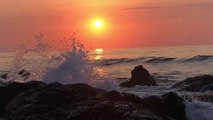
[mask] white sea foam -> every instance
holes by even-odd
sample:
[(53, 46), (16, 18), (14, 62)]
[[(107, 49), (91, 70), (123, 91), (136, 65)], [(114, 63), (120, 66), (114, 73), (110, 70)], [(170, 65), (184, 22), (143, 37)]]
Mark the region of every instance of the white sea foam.
[(135, 94), (141, 97), (148, 97), (154, 95), (161, 95), (167, 93), (171, 91), (173, 91), (170, 87), (166, 86), (137, 86), (133, 88), (123, 88), (119, 87), (118, 90), (118, 91), (122, 92)]
[(185, 102), (186, 106), (186, 112), (187, 120), (213, 120), (213, 103), (203, 102), (193, 100), (193, 102)]

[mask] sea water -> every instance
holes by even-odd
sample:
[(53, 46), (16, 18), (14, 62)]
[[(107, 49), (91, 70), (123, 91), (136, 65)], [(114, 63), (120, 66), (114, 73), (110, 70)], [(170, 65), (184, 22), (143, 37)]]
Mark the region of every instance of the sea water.
[[(188, 77), (192, 77), (198, 75), (209, 74), (213, 75), (213, 46), (209, 45), (205, 46), (185, 46), (144, 48), (122, 49), (103, 49), (99, 48), (86, 51), (80, 43), (76, 42), (70, 51), (61, 52), (57, 51), (46, 51), (44, 44), (38, 44), (35, 49), (28, 50), (20, 53), (8, 52), (0, 53), (0, 74), (8, 73), (8, 81), (20, 81), (25, 82), (29, 80), (42, 80), (48, 83), (51, 82), (61, 82), (62, 84), (79, 83), (77, 82), (87, 83), (93, 86), (107, 90), (117, 90), (121, 92), (126, 92), (133, 93), (141, 97), (146, 97), (152, 95), (160, 95), (170, 91), (176, 91), (169, 86), (175, 83), (183, 80)], [(131, 76), (131, 70), (138, 65), (143, 65), (155, 78), (160, 86), (151, 87), (141, 86), (137, 86), (133, 88), (123, 88), (119, 87), (119, 83), (129, 79)], [(195, 99), (191, 102), (186, 102), (187, 119), (192, 120), (212, 120), (213, 103), (207, 102), (203, 102)], [(18, 71), (23, 69), (28, 71), (32, 74), (27, 80), (17, 75)], [(179, 92), (180, 95), (187, 94)], [(206, 93), (197, 93), (201, 95)], [(199, 115), (199, 117), (195, 117), (195, 115)]]

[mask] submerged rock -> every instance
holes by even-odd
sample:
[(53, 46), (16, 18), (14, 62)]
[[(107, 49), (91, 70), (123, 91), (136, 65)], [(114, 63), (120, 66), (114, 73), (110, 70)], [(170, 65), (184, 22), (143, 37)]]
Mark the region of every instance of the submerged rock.
[(62, 85), (54, 83), (54, 84), (43, 87), (38, 88), (24, 91), (13, 99), (7, 106), (6, 112), (8, 119), (13, 120), (185, 120), (185, 113), (183, 99), (175, 93), (171, 92), (159, 97), (158, 96), (154, 96), (146, 98), (140, 98), (132, 94), (122, 94), (116, 91), (107, 92), (103, 90), (91, 87), (91, 86), (84, 84)]
[(42, 82), (38, 81), (30, 81), (32, 82), (23, 83), (19, 83), (13, 82), (5, 84), (5, 86), (1, 86), (0, 89), (0, 115), (4, 114), (5, 108), (6, 106), (10, 101), (11, 100), (16, 96), (21, 93), (21, 92), (25, 90), (32, 89), (43, 86), (44, 86), (46, 85)]
[(150, 75), (149, 71), (145, 69), (142, 65), (138, 65), (140, 66), (136, 66), (131, 72), (132, 77), (131, 78), (129, 81), (124, 82), (119, 85), (122, 87), (135, 87), (137, 85), (141, 85), (152, 86), (156, 86), (157, 84), (153, 77)]
[(190, 78), (185, 79), (185, 80), (178, 83), (172, 86), (174, 88), (176, 88), (180, 91), (185, 91), (196, 92), (200, 92), (213, 91), (213, 76), (209, 75), (205, 75), (201, 76), (197, 76)]

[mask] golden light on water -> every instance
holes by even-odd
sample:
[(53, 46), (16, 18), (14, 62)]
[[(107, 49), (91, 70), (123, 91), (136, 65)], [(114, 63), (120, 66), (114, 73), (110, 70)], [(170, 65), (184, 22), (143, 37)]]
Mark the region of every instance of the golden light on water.
[(98, 54), (103, 54), (103, 49), (99, 48), (97, 49), (95, 49), (95, 53)]
[(101, 55), (97, 55), (96, 57), (95, 55), (95, 60), (99, 60), (103, 59), (103, 56)]
[(95, 55), (96, 53), (95, 60), (99, 60), (103, 59), (103, 54), (104, 50), (100, 48), (96, 49), (95, 50)]

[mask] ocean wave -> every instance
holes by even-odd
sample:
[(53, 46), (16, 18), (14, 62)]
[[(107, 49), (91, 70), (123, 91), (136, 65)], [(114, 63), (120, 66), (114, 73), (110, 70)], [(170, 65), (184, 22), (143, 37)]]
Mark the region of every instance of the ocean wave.
[(213, 55), (196, 55), (198, 56), (194, 56), (190, 58), (181, 58), (165, 57), (160, 57), (152, 56), (148, 57), (134, 58), (126, 58), (112, 59), (108, 59), (98, 60), (98, 63), (96, 59), (95, 63), (97, 63), (99, 65), (103, 66), (114, 65), (125, 63), (138, 63), (136, 62), (142, 63), (153, 64), (160, 63), (164, 64), (162, 63), (181, 63), (202, 62), (213, 62)]
[(191, 58), (186, 59), (183, 61), (188, 62), (194, 62), (207, 61), (207, 60), (210, 61), (208, 60), (213, 61), (213, 55), (198, 55), (196, 56), (195, 56)]
[(166, 62), (170, 62), (174, 60), (176, 60), (176, 58), (172, 58), (162, 57), (155, 57), (157, 58), (152, 58), (148, 60), (147, 60), (144, 62), (151, 63), (157, 63)]

